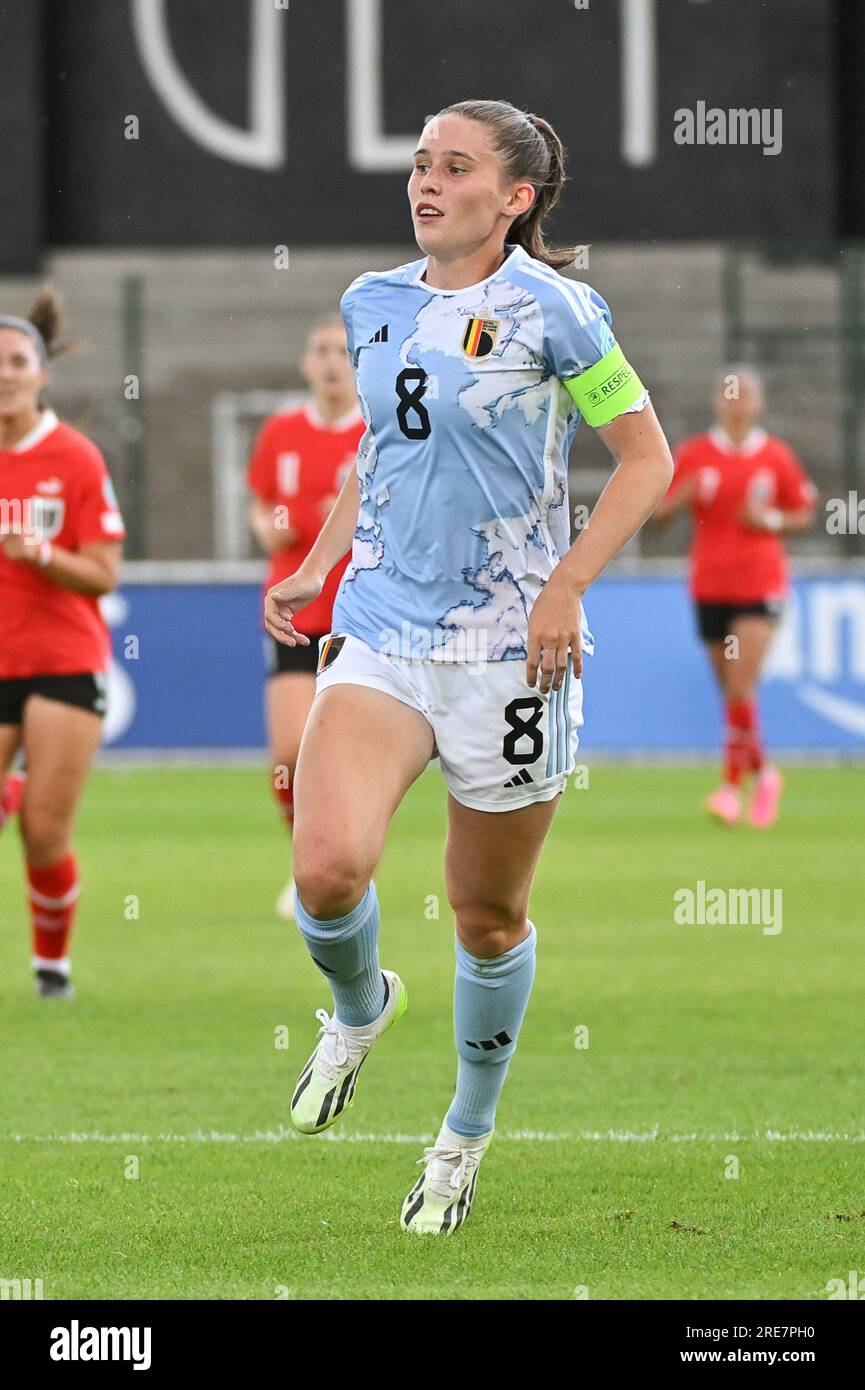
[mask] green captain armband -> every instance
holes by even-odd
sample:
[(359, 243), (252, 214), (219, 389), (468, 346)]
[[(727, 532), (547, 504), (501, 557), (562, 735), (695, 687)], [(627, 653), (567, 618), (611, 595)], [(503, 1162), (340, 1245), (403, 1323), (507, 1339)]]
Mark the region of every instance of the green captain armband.
[(636, 402), (646, 389), (624, 356), (621, 347), (617, 344), (600, 360), (578, 376), (565, 379), (564, 384), (586, 421), (595, 428), (606, 425)]

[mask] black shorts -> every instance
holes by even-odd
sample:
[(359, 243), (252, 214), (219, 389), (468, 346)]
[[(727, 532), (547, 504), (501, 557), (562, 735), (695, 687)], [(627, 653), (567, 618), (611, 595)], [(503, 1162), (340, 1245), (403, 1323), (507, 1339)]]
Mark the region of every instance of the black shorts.
[(287, 646), (268, 635), (265, 639), (265, 654), (268, 678), (286, 673), (299, 674), (310, 674), (315, 676), (318, 662), (318, 642), (323, 634), (309, 634), (309, 646), (298, 644), (293, 647)]
[(103, 672), (63, 675), (47, 675), (0, 679), (0, 725), (19, 725), (22, 721), (24, 706), (30, 695), (36, 695), (104, 716), (106, 709), (107, 679)]
[(695, 606), (700, 637), (705, 642), (723, 642), (730, 634), (736, 619), (745, 616), (761, 616), (775, 622), (779, 621), (783, 611), (783, 599), (769, 599), (737, 604), (696, 602)]

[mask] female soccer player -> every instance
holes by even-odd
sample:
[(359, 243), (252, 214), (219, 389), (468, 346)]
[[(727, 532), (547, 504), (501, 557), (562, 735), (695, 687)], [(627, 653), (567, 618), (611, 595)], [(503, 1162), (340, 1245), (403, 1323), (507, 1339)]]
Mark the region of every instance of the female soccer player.
[(729, 825), (738, 821), (742, 815), (741, 788), (745, 775), (754, 774), (757, 779), (747, 818), (753, 826), (766, 829), (776, 821), (783, 784), (779, 770), (767, 762), (759, 731), (757, 689), (760, 673), (782, 609), (789, 582), (781, 535), (806, 529), (811, 524), (816, 491), (793, 452), (783, 441), (767, 434), (758, 424), (765, 405), (760, 377), (750, 368), (730, 367), (719, 382), (714, 395), (715, 425), (708, 433), (685, 440), (675, 451), (676, 472), (667, 496), (654, 517), (662, 525), (684, 507), (690, 507), (696, 525), (691, 554), (691, 592), (695, 602), (699, 632), (725, 702), (726, 716), (723, 781), (705, 802), (708, 812)]
[[(302, 568), (266, 596), (266, 623), (273, 636), (289, 646), (306, 643), (291, 617), (320, 592), (325, 576), (353, 541), (352, 558), (336, 599), (333, 633), (321, 642), (316, 694), (298, 761), (295, 840), (296, 918), (311, 955), (333, 990), (334, 1017), (320, 1009), (321, 1040), (300, 1074), (290, 1109), (295, 1127), (308, 1134), (326, 1129), (352, 1102), (359, 1072), (373, 1044), (406, 1008), (406, 989), (397, 974), (378, 967), (379, 912), (373, 876), (391, 818), (406, 790), (437, 755), (449, 792), (445, 879), (456, 922), (455, 1034), (458, 1065), (456, 1091), (423, 1172), (402, 1205), (401, 1226), (417, 1232), (453, 1232), (472, 1205), (479, 1164), (492, 1136), (496, 1106), (518, 1038), (533, 979), (536, 931), (526, 912), (534, 869), (574, 760), (581, 713), (581, 651), (591, 645), (580, 611), (584, 591), (657, 505), (672, 477), (672, 459), (646, 393), (612, 334), (608, 306), (594, 290), (559, 275), (576, 253), (547, 247), (542, 225), (565, 180), (563, 145), (547, 121), (499, 101), (466, 101), (443, 109), (424, 127), (407, 189), (421, 260), (354, 280), (340, 303), (366, 427), (356, 466)], [(596, 427), (619, 463), (589, 522), (570, 550), (566, 460), (580, 413)]]
[(100, 739), (111, 644), (96, 599), (116, 588), (124, 531), (113, 490), (101, 453), (88, 439), (63, 423), (39, 399), (49, 380), (48, 360), (57, 353), (62, 318), (54, 295), (47, 289), (38, 295), (28, 319), (0, 315), (0, 775), (6, 772), (20, 744), (26, 757), (27, 777), (7, 779), (3, 799), (8, 811), (20, 807), (20, 824), (26, 864), (37, 992), (46, 997), (71, 997), (69, 942), (80, 889), (71, 831), (90, 762)]
[[(299, 368), (312, 390), (312, 399), (301, 408), (273, 416), (262, 427), (251, 460), (247, 481), (252, 495), (250, 523), (270, 562), (266, 586), (270, 588), (301, 568), (349, 472), (353, 469), (363, 425), (346, 348), (345, 328), (339, 316), (316, 323), (310, 332)], [(266, 637), (269, 672), (266, 697), (266, 711), (272, 766), (272, 786), (290, 834), (293, 822), (293, 784), (301, 735), (314, 696), (318, 638), (330, 631), (333, 603), (348, 557), (334, 565), (319, 595), (297, 617), (295, 627), (310, 638), (310, 645), (291, 648)], [(286, 918), (293, 918), (295, 889), (292, 878), (277, 900), (277, 913)]]

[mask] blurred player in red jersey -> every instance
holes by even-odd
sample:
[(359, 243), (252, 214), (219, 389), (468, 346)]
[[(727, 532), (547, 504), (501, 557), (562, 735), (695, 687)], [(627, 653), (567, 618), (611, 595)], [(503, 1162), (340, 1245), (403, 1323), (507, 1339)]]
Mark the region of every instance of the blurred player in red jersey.
[[(247, 481), (251, 492), (250, 523), (270, 562), (266, 586), (267, 590), (297, 570), (309, 552), (354, 464), (364, 425), (355, 390), (342, 319), (337, 317), (319, 322), (311, 329), (299, 367), (312, 392), (311, 400), (298, 409), (270, 417), (257, 437)], [(300, 740), (314, 695), (319, 638), (330, 632), (333, 601), (350, 556), (346, 555), (331, 571), (319, 597), (298, 613), (296, 627), (311, 639), (310, 645), (289, 647), (266, 636), (269, 673), (265, 698), (274, 791), (290, 833), (293, 825), (293, 785)], [(277, 901), (279, 915), (291, 919), (294, 911), (294, 885), (291, 879)]]
[(727, 707), (723, 783), (707, 800), (708, 811), (730, 825), (742, 816), (741, 787), (746, 774), (756, 774), (756, 788), (747, 817), (751, 824), (765, 829), (776, 821), (783, 782), (779, 770), (766, 761), (759, 730), (757, 689), (760, 673), (788, 592), (787, 562), (781, 536), (810, 527), (817, 493), (791, 448), (758, 426), (765, 404), (760, 378), (751, 368), (728, 368), (713, 397), (717, 424), (707, 433), (687, 439), (674, 452), (676, 471), (668, 493), (654, 518), (662, 524), (683, 507), (690, 507), (696, 526), (691, 552), (691, 592), (696, 604), (698, 627)]
[(26, 319), (0, 314), (0, 776), (6, 773), (20, 748), (26, 758), (27, 776), (6, 776), (0, 805), (7, 816), (19, 811), (27, 874), (36, 985), (41, 996), (71, 997), (69, 943), (80, 887), (72, 840), (74, 818), (91, 761), (100, 739), (111, 643), (96, 600), (116, 587), (125, 531), (104, 461), (97, 447), (43, 406), (39, 398), (49, 379), (48, 362), (56, 353), (62, 316), (52, 291), (43, 290)]

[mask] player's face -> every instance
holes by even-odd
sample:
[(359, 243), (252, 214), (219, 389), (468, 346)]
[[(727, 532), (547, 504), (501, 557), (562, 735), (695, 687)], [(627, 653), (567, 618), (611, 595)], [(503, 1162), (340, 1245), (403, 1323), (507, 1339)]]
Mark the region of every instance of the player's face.
[(320, 326), (311, 333), (305, 352), (300, 364), (302, 374), (314, 392), (337, 396), (353, 393), (354, 386), (350, 362), (348, 357), (344, 327), (338, 324)]
[(492, 146), (489, 128), (480, 122), (455, 114), (433, 119), (424, 128), (414, 158), (414, 167), (407, 186), (417, 244), (425, 254), (447, 259), (469, 254), (485, 243), (503, 236), (514, 217), (527, 210), (533, 200), (533, 188), (528, 182), (502, 187), (500, 157)]
[(26, 334), (10, 329), (0, 329), (0, 417), (17, 417), (24, 411), (37, 409), (39, 392), (48, 380), (48, 373), (41, 366), (36, 350)]
[(738, 432), (750, 428), (760, 417), (764, 409), (764, 398), (758, 381), (745, 373), (740, 373), (733, 378), (725, 377), (724, 381), (715, 394), (714, 402), (717, 419), (722, 428)]

